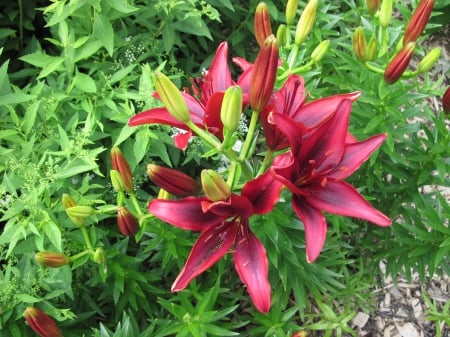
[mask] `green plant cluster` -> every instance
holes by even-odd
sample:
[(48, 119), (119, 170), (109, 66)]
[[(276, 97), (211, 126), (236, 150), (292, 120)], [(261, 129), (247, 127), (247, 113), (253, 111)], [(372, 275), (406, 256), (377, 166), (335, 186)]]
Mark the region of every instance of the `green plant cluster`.
[[(439, 100), (449, 79), (448, 64), (438, 62), (431, 72), (387, 86), (381, 74), (372, 72), (355, 58), (352, 46), (353, 31), (360, 25), (369, 33), (378, 20), (368, 12), (365, 1), (321, 2), (312, 32), (292, 60), (292, 69), (300, 69), (311, 99), (360, 90), (361, 98), (352, 106), (351, 131), (358, 140), (380, 132), (389, 135), (385, 143), (350, 180), (371, 203), (393, 219), (393, 226), (384, 230), (351, 218), (328, 216), (329, 232), (321, 258), (309, 265), (305, 258), (304, 228), (291, 209), (288, 194), (282, 195), (286, 202), (278, 204), (272, 213), (252, 218), (251, 226), (268, 251), (273, 305), (267, 316), (255, 311), (232, 266), (224, 260), (192, 282), (187, 289), (174, 295), (169, 288), (184, 262), (196, 236), (148, 217), (135, 237), (124, 237), (117, 228), (115, 210), (116, 194), (110, 180), (110, 148), (120, 146), (133, 172), (136, 198), (144, 210), (149, 199), (157, 196), (158, 190), (147, 177), (146, 165), (157, 162), (195, 176), (211, 164), (202, 145), (194, 140), (183, 153), (173, 146), (173, 130), (163, 126), (128, 127), (129, 117), (160, 104), (153, 97), (152, 73), (164, 70), (180, 88), (189, 85), (189, 78), (201, 76), (221, 41), (228, 40), (232, 54), (253, 61), (259, 49), (253, 34), (253, 18), (257, 1), (181, 0), (90, 0), (18, 1), (0, 5), (0, 217), (0, 336), (35, 336), (22, 317), (26, 306), (38, 306), (55, 319), (66, 337), (85, 336), (105, 337), (120, 336), (289, 336), (299, 331), (326, 336), (357, 335), (349, 323), (359, 310), (373, 310), (371, 291), (381, 283), (380, 260), (387, 264), (387, 273), (394, 277), (418, 271), (422, 281), (435, 273), (450, 275), (449, 180), (450, 139), (447, 120)], [(78, 205), (93, 207), (97, 212), (86, 221), (86, 233), (94, 249), (101, 248), (105, 257), (99, 265), (89, 254), (82, 255), (72, 264), (56, 269), (39, 266), (33, 258), (37, 251), (57, 251), (73, 257), (85, 250), (85, 237), (67, 215), (61, 201), (62, 194), (70, 194)], [(403, 20), (392, 20), (389, 30), (392, 51), (417, 1), (409, 3), (395, 2), (396, 12)], [(450, 5), (449, 1), (437, 1), (429, 26), (420, 41), (445, 29), (441, 19)], [(286, 1), (266, 1), (275, 27), (285, 22)], [(440, 307), (427, 298), (430, 308), (429, 320), (448, 322), (448, 305)], [(331, 40), (327, 54), (317, 63), (306, 67), (313, 51), (323, 40)], [(429, 51), (419, 42), (415, 51), (419, 60)], [(288, 60), (292, 47), (280, 47), (280, 56)], [(297, 12), (297, 19), (305, 7), (301, 3)]]

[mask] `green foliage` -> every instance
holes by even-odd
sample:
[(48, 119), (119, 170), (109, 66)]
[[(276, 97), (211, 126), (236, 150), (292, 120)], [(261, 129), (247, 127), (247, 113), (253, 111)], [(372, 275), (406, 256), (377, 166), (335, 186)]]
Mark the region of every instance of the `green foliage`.
[[(153, 95), (152, 72), (163, 71), (180, 87), (190, 84), (188, 78), (200, 76), (221, 41), (228, 40), (232, 56), (241, 56), (253, 62), (258, 49), (253, 33), (254, 2), (179, 0), (162, 1), (88, 0), (20, 1), (3, 4), (0, 16), (0, 258), (0, 330), (13, 337), (34, 335), (21, 316), (26, 306), (37, 305), (56, 320), (67, 337), (84, 336), (106, 337), (121, 336), (289, 336), (298, 331), (318, 332), (324, 336), (354, 334), (349, 323), (358, 310), (370, 310), (374, 271), (384, 259), (389, 274), (410, 276), (416, 270), (423, 281), (428, 274), (449, 274), (450, 239), (448, 198), (450, 155), (448, 120), (431, 99), (442, 94), (447, 74), (437, 64), (436, 72), (386, 85), (382, 76), (355, 59), (351, 39), (355, 27), (363, 25), (365, 33), (380, 37), (376, 18), (369, 15), (363, 1), (321, 2), (314, 28), (305, 43), (294, 54), (292, 44), (281, 47), (280, 75), (295, 69), (304, 77), (310, 100), (343, 92), (361, 91), (361, 98), (353, 104), (350, 128), (357, 140), (381, 133), (389, 135), (384, 145), (349, 179), (372, 204), (393, 219), (393, 227), (381, 229), (362, 221), (328, 215), (328, 236), (322, 255), (312, 264), (306, 262), (304, 228), (293, 212), (288, 194), (282, 194), (283, 199), (270, 214), (252, 217), (250, 225), (267, 250), (273, 305), (268, 315), (256, 312), (231, 263), (221, 262), (194, 280), (186, 290), (173, 295), (170, 286), (185, 262), (196, 236), (140, 213), (159, 190), (147, 179), (146, 164), (151, 162), (179, 169), (193, 177), (199, 177), (202, 168), (211, 168), (217, 156), (205, 157), (207, 148), (195, 139), (183, 153), (173, 146), (173, 131), (167, 126), (128, 127), (127, 122), (134, 114), (160, 105)], [(113, 145), (121, 148), (134, 174), (135, 193), (123, 194), (114, 190), (109, 179), (109, 151)], [(116, 225), (117, 203), (122, 203), (140, 218), (141, 229), (135, 237), (123, 237)], [(37, 251), (59, 251), (71, 256), (72, 264), (59, 269), (44, 269), (32, 259)], [(79, 227), (67, 216), (61, 197), (65, 192), (79, 205), (92, 207), (96, 212)], [(402, 34), (405, 22), (392, 21), (385, 49), (378, 49), (377, 62), (384, 66)], [(449, 305), (439, 307), (424, 293), (429, 321), (448, 323)], [(284, 18), (285, 1), (268, 1), (274, 33)], [(310, 63), (310, 56), (317, 44), (330, 39), (330, 50), (318, 64)], [(409, 18), (411, 10), (406, 4), (397, 4), (400, 15)], [(431, 31), (439, 32), (443, 27), (435, 14)], [(416, 58), (422, 58), (428, 51), (418, 42)], [(296, 27), (288, 27), (292, 39)], [(436, 336), (443, 335), (437, 323)], [(304, 10), (301, 2), (297, 17)]]

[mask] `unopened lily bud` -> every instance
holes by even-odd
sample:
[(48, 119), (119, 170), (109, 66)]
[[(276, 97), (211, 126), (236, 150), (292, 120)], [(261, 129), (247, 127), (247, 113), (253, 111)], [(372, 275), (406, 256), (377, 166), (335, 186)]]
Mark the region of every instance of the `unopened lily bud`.
[(35, 255), (35, 259), (40, 265), (51, 268), (58, 268), (63, 266), (69, 264), (70, 260), (65, 254), (57, 252), (39, 252)]
[(134, 187), (133, 186), (133, 178), (131, 169), (128, 162), (124, 156), (121, 150), (116, 146), (111, 149), (110, 158), (113, 169), (119, 172), (122, 178), (123, 182), (123, 187), (125, 191), (130, 193), (133, 192)]
[(319, 44), (313, 51), (311, 55), (311, 60), (315, 63), (319, 62), (325, 55), (327, 52), (329, 48), (330, 44), (330, 40), (324, 40), (319, 43)]
[(298, 4), (299, 0), (288, 0), (286, 7), (285, 14), (286, 12), (286, 23), (289, 27), (293, 23), (297, 12)]
[(230, 132), (234, 132), (237, 128), (242, 112), (243, 97), (242, 92), (242, 88), (239, 86), (230, 86), (225, 92), (222, 103), (220, 115), (224, 128)]
[(380, 0), (367, 0), (366, 2), (368, 10), (369, 10), (370, 14), (374, 15), (377, 11), (380, 5)]
[(53, 318), (46, 314), (38, 308), (34, 307), (27, 307), (24, 312), (25, 319), (32, 330), (42, 337), (61, 337), (63, 336), (62, 332), (53, 319)]
[(62, 204), (65, 210), (66, 209), (77, 205), (74, 199), (68, 194), (63, 193), (65, 194), (62, 195)]
[(414, 50), (415, 44), (414, 42), (410, 42), (399, 51), (388, 65), (384, 73), (384, 81), (388, 84), (392, 84), (396, 82), (402, 75), (406, 69), (412, 57)]
[(280, 24), (277, 29), (276, 37), (279, 47), (282, 47), (287, 45), (287, 36), (288, 32), (285, 24)]
[(155, 88), (161, 100), (164, 104), (167, 110), (175, 119), (179, 121), (186, 122), (190, 120), (189, 110), (185, 102), (181, 93), (173, 82), (165, 75), (163, 73), (157, 72), (154, 76), (154, 80)]
[(159, 187), (174, 195), (179, 197), (183, 197), (196, 194), (200, 191), (200, 186), (197, 181), (192, 178), (186, 174), (180, 171), (162, 166), (154, 164), (148, 164), (147, 168), (147, 172), (151, 180)]
[(368, 44), (367, 49), (367, 61), (373, 61), (375, 58), (377, 54), (377, 41), (374, 35), (372, 37)]
[(438, 60), (441, 54), (441, 49), (437, 47), (433, 49), (427, 54), (424, 57), (419, 63), (418, 65), (418, 69), (419, 73), (423, 73), (427, 72), (432, 69)]
[(415, 42), (420, 35), (421, 35), (425, 28), (427, 24), (431, 14), (434, 4), (435, 0), (422, 0), (414, 12), (405, 30), (405, 33), (403, 39), (403, 43), (406, 44), (410, 42)]
[(449, 112), (450, 114), (450, 85), (446, 90), (442, 97), (443, 111), (448, 114)]
[(103, 248), (101, 247), (97, 247), (92, 257), (92, 259), (95, 263), (100, 264), (105, 264), (106, 262), (106, 254)]
[(300, 46), (305, 40), (311, 31), (313, 27), (319, 2), (319, 0), (309, 0), (309, 1), (304, 10), (296, 26), (295, 39), (294, 41), (297, 46)]
[(126, 191), (125, 185), (121, 175), (119, 171), (113, 169), (111, 170), (110, 171), (110, 176), (111, 182), (114, 188), (117, 192), (122, 192)]
[(127, 208), (123, 207), (119, 207), (118, 209), (117, 216), (117, 223), (120, 231), (123, 235), (128, 236), (134, 236), (139, 230), (139, 224), (138, 220)]
[(278, 63), (278, 47), (276, 39), (274, 35), (270, 35), (266, 40), (264, 44), (261, 48), (254, 63), (250, 81), (250, 105), (253, 111), (257, 111), (259, 112), (264, 108), (272, 94), (275, 82)]
[(382, 0), (380, 8), (379, 20), (380, 24), (383, 28), (387, 28), (388, 27), (392, 17), (393, 7), (393, 0)]
[(85, 219), (89, 217), (94, 214), (95, 210), (92, 207), (88, 206), (77, 205), (77, 206), (70, 207), (66, 209), (66, 212), (72, 219), (73, 217), (77, 218), (81, 218)]
[(271, 27), (269, 10), (267, 6), (264, 2), (260, 2), (256, 8), (254, 20), (254, 26), (255, 36), (259, 46), (262, 47), (266, 38), (272, 34), (272, 30)]
[(231, 194), (230, 188), (228, 185), (221, 177), (217, 172), (208, 169), (204, 169), (201, 173), (201, 178), (203, 189), (207, 197), (212, 201), (223, 201), (228, 200)]
[(355, 31), (353, 37), (353, 47), (354, 53), (356, 57), (359, 61), (363, 62), (367, 61), (368, 58), (367, 54), (368, 54), (367, 50), (368, 48), (365, 35), (364, 32), (363, 27), (357, 27)]

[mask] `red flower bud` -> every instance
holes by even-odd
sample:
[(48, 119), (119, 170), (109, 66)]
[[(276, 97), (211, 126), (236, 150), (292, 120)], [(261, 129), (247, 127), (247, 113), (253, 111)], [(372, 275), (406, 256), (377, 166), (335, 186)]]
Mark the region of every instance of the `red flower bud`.
[(375, 14), (378, 9), (380, 5), (381, 0), (366, 0), (367, 5), (369, 12), (373, 15)]
[(272, 34), (269, 11), (267, 6), (264, 2), (260, 2), (257, 7), (255, 12), (254, 23), (254, 28), (255, 36), (259, 46), (262, 47), (266, 38)]
[(415, 42), (411, 42), (406, 45), (399, 51), (388, 65), (384, 73), (384, 81), (388, 84), (392, 84), (396, 82), (400, 78), (407, 67), (412, 57), (415, 45)]
[(276, 77), (278, 62), (278, 47), (276, 39), (274, 35), (270, 35), (265, 41), (258, 54), (254, 64), (251, 76), (250, 89), (250, 105), (253, 111), (261, 111), (268, 101), (272, 94)]
[(444, 94), (443, 95), (442, 99), (443, 109), (446, 114), (450, 113), (450, 85), (446, 90)]
[(410, 42), (415, 42), (420, 35), (421, 35), (425, 28), (427, 24), (431, 14), (435, 0), (422, 0), (414, 12), (405, 30), (403, 41), (405, 45)]
[(119, 172), (122, 178), (124, 185), (125, 190), (128, 192), (133, 192), (133, 178), (132, 174), (131, 169), (126, 159), (123, 154), (119, 148), (115, 146), (111, 149), (110, 157), (113, 169)]
[(35, 331), (40, 337), (62, 337), (63, 335), (61, 331), (52, 318), (39, 309), (34, 307), (27, 307), (24, 313), (24, 316), (28, 324), (34, 332)]
[(35, 259), (40, 265), (52, 268), (58, 268), (63, 266), (69, 264), (70, 260), (65, 254), (57, 252), (39, 252), (35, 255)]
[(153, 164), (149, 164), (147, 167), (147, 171), (151, 179), (156, 185), (170, 193), (174, 195), (179, 197), (183, 197), (196, 194), (200, 191), (200, 186), (197, 181), (192, 178), (186, 174), (180, 171), (173, 169)]
[(134, 236), (139, 230), (139, 225), (138, 220), (127, 208), (123, 207), (119, 207), (117, 213), (117, 221), (119, 229), (122, 234), (126, 236)]

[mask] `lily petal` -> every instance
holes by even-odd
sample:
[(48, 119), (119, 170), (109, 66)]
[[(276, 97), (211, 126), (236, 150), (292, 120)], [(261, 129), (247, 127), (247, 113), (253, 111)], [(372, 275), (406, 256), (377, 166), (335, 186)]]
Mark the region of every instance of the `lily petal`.
[(374, 151), (379, 148), (386, 138), (387, 134), (382, 134), (371, 137), (364, 141), (355, 143), (347, 144), (345, 150), (344, 154), (340, 163), (336, 167), (334, 172), (327, 174), (327, 177), (339, 180), (345, 179), (358, 169), (369, 157)]
[(194, 245), (188, 258), (186, 263), (174, 282), (171, 289), (172, 292), (183, 290), (189, 283), (193, 279), (202, 273), (213, 265), (229, 251), (235, 240), (238, 228), (234, 222), (224, 222), (221, 224), (211, 228), (202, 233)]
[(325, 218), (319, 209), (316, 208), (307, 203), (301, 196), (294, 195), (292, 201), (292, 205), (295, 212), (304, 225), (306, 246), (306, 257), (309, 264), (315, 261), (319, 255), (325, 242), (327, 230), (327, 226)]
[(159, 108), (154, 108), (137, 114), (131, 117), (128, 123), (129, 126), (136, 126), (146, 124), (161, 124), (168, 125), (183, 129), (187, 129), (186, 124), (177, 120), (168, 112), (166, 108), (161, 107)]
[(308, 128), (315, 128), (322, 123), (329, 119), (336, 110), (341, 101), (345, 99), (349, 99), (353, 102), (357, 100), (360, 96), (360, 92), (351, 92), (353, 93), (341, 94), (322, 98), (306, 103), (308, 104), (303, 105), (301, 109), (294, 117), (295, 120), (302, 123)]
[(298, 155), (296, 156), (300, 163), (307, 163), (313, 161), (314, 170), (320, 171), (325, 171), (336, 165), (341, 161), (345, 148), (345, 140), (347, 136), (347, 132), (352, 103), (348, 98), (340, 101), (335, 112), (330, 119), (305, 137)]
[(369, 221), (380, 226), (391, 226), (391, 220), (384, 214), (376, 209), (364, 199), (356, 189), (351, 185), (343, 181), (328, 181), (325, 187), (310, 188), (312, 193), (306, 197), (307, 200), (310, 205), (318, 209), (334, 214), (359, 218)]
[(211, 227), (219, 224), (226, 218), (212, 213), (204, 213), (201, 206), (202, 201), (205, 201), (209, 199), (202, 197), (198, 198), (194, 197), (185, 197), (187, 198), (176, 200), (154, 199), (149, 203), (148, 208), (149, 212), (158, 218), (170, 224), (183, 229), (197, 231), (202, 231)]
[(222, 42), (218, 47), (215, 55), (213, 59), (209, 68), (208, 72), (205, 77), (205, 81), (209, 81), (211, 84), (212, 92), (224, 91), (230, 86), (234, 84), (232, 79), (230, 70), (227, 62), (228, 56), (228, 46), (227, 42)]
[(248, 182), (244, 186), (242, 191), (242, 195), (247, 197), (253, 205), (254, 211), (257, 214), (265, 214), (271, 211), (278, 200), (283, 185), (280, 181), (276, 180), (270, 172), (266, 172), (255, 179)]
[(261, 312), (265, 314), (269, 312), (271, 303), (270, 286), (268, 278), (268, 263), (266, 251), (264, 247), (257, 237), (251, 232), (248, 225), (248, 220), (241, 224), (236, 239), (234, 257), (236, 270), (242, 282), (246, 285), (251, 299), (257, 309)]
[(287, 152), (289, 153), (281, 154), (274, 158), (272, 165), (269, 171), (275, 179), (279, 181), (285, 186), (294, 194), (300, 194), (304, 193), (294, 184), (295, 179), (294, 175), (298, 170), (298, 163), (293, 156), (291, 152)]
[(174, 143), (177, 148), (184, 151), (185, 150), (186, 150), (189, 143), (189, 141), (192, 136), (192, 133), (189, 129), (189, 131), (177, 133), (174, 137)]
[[(268, 122), (276, 127), (280, 131), (284, 134), (289, 144), (294, 155), (298, 153), (301, 147), (302, 143), (303, 136), (306, 132), (306, 128), (300, 123), (296, 123), (292, 118), (286, 115), (278, 113), (273, 112), (268, 115)], [(274, 147), (273, 150), (278, 149), (282, 143), (278, 141), (277, 144), (273, 144), (274, 140), (271, 138), (272, 134), (267, 134), (268, 140), (267, 144)], [(276, 137), (276, 132), (272, 135)]]

